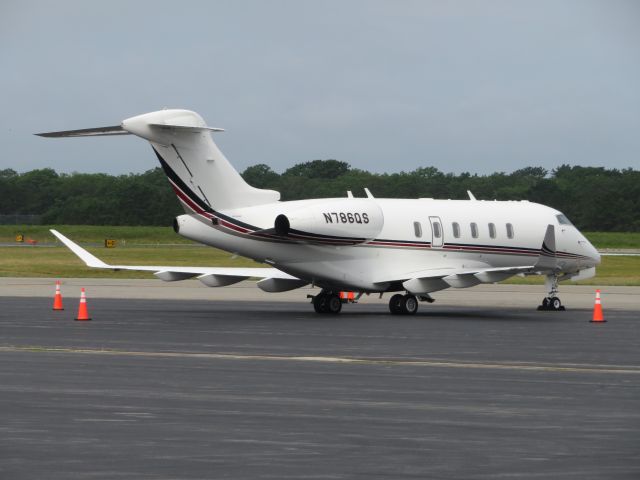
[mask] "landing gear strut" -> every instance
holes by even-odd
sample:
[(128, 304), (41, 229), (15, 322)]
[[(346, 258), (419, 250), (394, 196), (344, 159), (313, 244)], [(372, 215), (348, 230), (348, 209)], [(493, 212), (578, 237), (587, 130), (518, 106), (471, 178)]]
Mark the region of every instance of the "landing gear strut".
[(413, 315), (417, 312), (418, 308), (418, 300), (413, 294), (407, 293), (406, 295), (396, 294), (392, 296), (389, 302), (389, 309), (392, 314)]
[(557, 295), (558, 291), (558, 277), (555, 275), (547, 275), (545, 281), (545, 285), (549, 294), (544, 298), (541, 305), (538, 306), (538, 310), (551, 311), (564, 311), (565, 309)]
[(314, 308), (317, 313), (330, 314), (338, 314), (341, 310), (342, 306), (342, 302), (340, 298), (338, 293), (330, 292), (323, 290), (317, 295), (313, 299), (313, 304)]

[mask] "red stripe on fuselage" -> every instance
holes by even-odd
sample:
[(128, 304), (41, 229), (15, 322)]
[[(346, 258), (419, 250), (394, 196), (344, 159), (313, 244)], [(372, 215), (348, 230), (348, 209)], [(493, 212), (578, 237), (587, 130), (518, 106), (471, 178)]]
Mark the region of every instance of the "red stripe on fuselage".
[(205, 211), (196, 203), (185, 193), (174, 183), (169, 179), (174, 191), (181, 201), (187, 204), (194, 212), (203, 216), (208, 219), (215, 217), (210, 213)]
[[(328, 245), (352, 245), (394, 247), (435, 249), (449, 251), (453, 251), (472, 252), (490, 254), (503, 254), (533, 256), (539, 256), (541, 253), (529, 249), (514, 247), (513, 248), (505, 247), (478, 246), (468, 245), (462, 246), (458, 245), (454, 246), (432, 247), (432, 245), (427, 243), (415, 243), (399, 241), (379, 241), (373, 240), (369, 242), (351, 241), (347, 239), (342, 240), (334, 239), (324, 239), (312, 236), (295, 234), (290, 237)], [(172, 181), (168, 179), (179, 200), (194, 212), (208, 219), (216, 218), (216, 215), (204, 210), (195, 202)], [(219, 219), (219, 225), (242, 234), (249, 234), (255, 231), (242, 227), (226, 220)], [(566, 252), (557, 252), (557, 257), (578, 259), (587, 257), (577, 254)], [(271, 241), (275, 239), (287, 242), (286, 240), (271, 236)], [(263, 237), (270, 237), (266, 235)]]

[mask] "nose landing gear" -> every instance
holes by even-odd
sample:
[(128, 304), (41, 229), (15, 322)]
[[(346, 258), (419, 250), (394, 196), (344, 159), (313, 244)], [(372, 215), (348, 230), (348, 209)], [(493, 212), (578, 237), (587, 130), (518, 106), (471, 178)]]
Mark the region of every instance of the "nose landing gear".
[(545, 281), (545, 285), (548, 291), (548, 296), (543, 299), (542, 304), (538, 306), (537, 310), (542, 311), (564, 311), (565, 307), (563, 306), (559, 297), (557, 296), (558, 292), (558, 277), (555, 275), (548, 275)]

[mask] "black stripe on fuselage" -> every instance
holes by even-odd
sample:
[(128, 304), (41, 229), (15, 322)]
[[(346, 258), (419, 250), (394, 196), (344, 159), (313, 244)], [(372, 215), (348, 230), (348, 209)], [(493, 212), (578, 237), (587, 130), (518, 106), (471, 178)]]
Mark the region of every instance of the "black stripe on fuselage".
[[(246, 234), (250, 234), (261, 229), (253, 225), (245, 223), (214, 210), (207, 202), (197, 195), (193, 191), (173, 170), (154, 147), (152, 147), (167, 177), (194, 203), (202, 210), (230, 223), (236, 226), (249, 230)], [(527, 255), (540, 254), (541, 249), (513, 246), (452, 243), (446, 243), (439, 249), (462, 251), (479, 250), (485, 253), (517, 255), (522, 254)], [(318, 234), (296, 230), (292, 230), (293, 234), (329, 244), (342, 245), (346, 243), (368, 245), (363, 238), (334, 236)], [(420, 242), (409, 240), (381, 239), (375, 239), (370, 242), (371, 246), (398, 248), (431, 248), (431, 242)], [(557, 255), (567, 258), (589, 258), (581, 255), (565, 252), (557, 252)], [(267, 241), (274, 241), (274, 236), (252, 235), (253, 239)], [(281, 241), (288, 241), (285, 237)]]
[(168, 164), (154, 147), (152, 147), (166, 175), (177, 187), (181, 189), (186, 196), (200, 208), (204, 211), (213, 214), (213, 215), (237, 226), (250, 230), (258, 230), (257, 227), (236, 220), (215, 210), (204, 200), (194, 193), (192, 189), (186, 185), (186, 184), (175, 172)]
[(365, 242), (367, 240), (364, 238), (350, 237), (335, 236), (331, 235), (319, 234), (312, 233), (294, 229), (290, 229), (290, 234), (321, 240), (331, 241), (333, 240), (342, 242), (361, 243)]
[(506, 250), (519, 251), (525, 254), (530, 253), (537, 254), (541, 253), (539, 248), (534, 248), (517, 246), (497, 245), (475, 244), (453, 243), (445, 243), (442, 248), (447, 249), (459, 250), (474, 249), (478, 249), (490, 251), (497, 251)]
[(214, 213), (211, 207), (206, 204), (203, 199), (196, 195), (184, 182), (173, 170), (154, 147), (152, 147), (160, 163), (160, 164), (168, 178), (188, 196), (190, 200), (203, 210), (210, 213)]
[[(204, 200), (193, 192), (167, 163), (155, 148), (153, 149), (165, 173), (174, 184), (180, 188), (189, 199), (198, 205), (202, 210), (213, 214), (217, 217), (237, 226), (254, 231), (261, 229), (257, 227), (237, 220), (221, 213), (215, 210), (209, 205), (208, 199)], [(353, 243), (362, 243), (367, 239), (361, 238), (336, 236), (328, 235), (323, 235), (291, 229), (291, 232), (295, 235), (307, 237), (320, 241), (329, 242), (339, 242), (342, 244), (346, 242)]]

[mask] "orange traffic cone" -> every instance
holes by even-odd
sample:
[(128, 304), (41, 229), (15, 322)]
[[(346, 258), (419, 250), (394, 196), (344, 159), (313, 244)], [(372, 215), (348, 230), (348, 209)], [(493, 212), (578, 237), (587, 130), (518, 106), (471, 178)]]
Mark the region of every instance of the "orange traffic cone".
[(88, 315), (87, 305), (86, 300), (85, 289), (81, 287), (81, 294), (78, 312), (78, 316), (74, 319), (77, 321), (89, 321), (92, 319)]
[(604, 320), (602, 307), (601, 301), (600, 290), (596, 289), (596, 294), (593, 315), (593, 319), (592, 317), (591, 323), (603, 323), (607, 321)]
[(354, 292), (350, 292), (342, 291), (340, 293), (340, 298), (343, 303), (353, 303), (355, 298), (355, 296)]
[(60, 281), (56, 281), (56, 289), (55, 293), (53, 306), (53, 310), (64, 310), (63, 305), (60, 287)]

